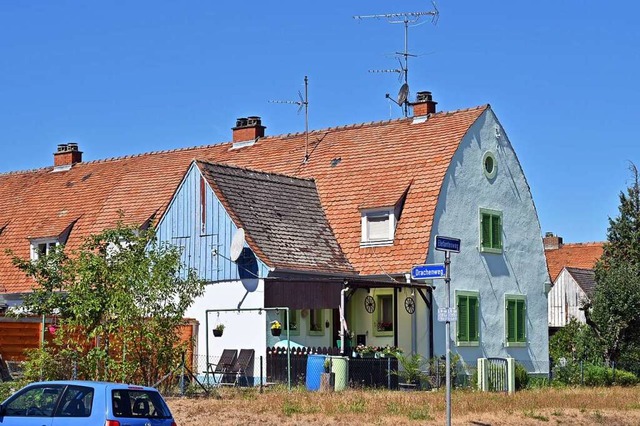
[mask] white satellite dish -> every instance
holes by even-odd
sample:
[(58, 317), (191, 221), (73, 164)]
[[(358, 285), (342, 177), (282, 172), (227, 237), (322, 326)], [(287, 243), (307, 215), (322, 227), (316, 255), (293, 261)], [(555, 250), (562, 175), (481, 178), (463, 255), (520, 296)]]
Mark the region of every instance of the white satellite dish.
[(245, 233), (243, 228), (239, 228), (235, 233), (232, 238), (230, 249), (230, 261), (236, 262), (240, 256), (243, 250), (245, 242)]

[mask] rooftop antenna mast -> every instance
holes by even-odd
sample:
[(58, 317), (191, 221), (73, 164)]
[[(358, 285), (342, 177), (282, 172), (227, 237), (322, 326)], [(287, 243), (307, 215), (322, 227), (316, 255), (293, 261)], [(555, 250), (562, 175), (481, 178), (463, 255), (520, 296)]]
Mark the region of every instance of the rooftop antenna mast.
[(268, 101), (272, 103), (289, 104), (294, 104), (299, 106), (298, 112), (299, 114), (303, 107), (305, 110), (305, 152), (303, 162), (303, 164), (307, 162), (309, 158), (309, 141), (308, 118), (308, 78), (306, 75), (304, 78), (304, 98), (299, 90), (298, 92), (299, 100), (300, 101), (281, 100)]
[(355, 19), (385, 19), (392, 24), (404, 24), (404, 52), (394, 52), (398, 58), (400, 68), (396, 69), (376, 70), (369, 70), (369, 72), (376, 73), (382, 73), (395, 72), (400, 74), (400, 78), (403, 82), (396, 101), (387, 93), (385, 97), (395, 103), (403, 109), (404, 116), (407, 117), (408, 113), (409, 102), (408, 98), (409, 94), (408, 77), (408, 58), (417, 56), (408, 52), (408, 31), (410, 26), (417, 23), (425, 16), (431, 16), (433, 24), (436, 24), (439, 17), (439, 12), (434, 1), (433, 3), (434, 11), (393, 13), (369, 15), (357, 15), (352, 17)]

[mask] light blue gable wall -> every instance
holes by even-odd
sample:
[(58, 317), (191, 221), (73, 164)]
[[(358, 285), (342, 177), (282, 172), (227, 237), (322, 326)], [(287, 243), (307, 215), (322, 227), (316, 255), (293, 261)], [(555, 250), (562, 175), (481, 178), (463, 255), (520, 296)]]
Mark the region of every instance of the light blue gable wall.
[[(231, 240), (237, 228), (216, 196), (206, 181), (202, 181), (202, 176), (195, 163), (190, 167), (163, 217), (160, 221), (157, 228), (157, 236), (159, 241), (164, 241), (183, 248), (182, 259), (184, 264), (196, 270), (200, 278), (208, 282), (233, 281), (239, 280), (237, 265), (229, 260)], [(266, 277), (269, 269), (258, 259), (259, 277)], [(204, 194), (204, 205), (201, 201)]]
[[(474, 365), (477, 357), (512, 357), (526, 366), (529, 371), (548, 372), (547, 300), (543, 288), (548, 278), (539, 222), (528, 184), (511, 144), (492, 111), (487, 109), (472, 126), (455, 154), (444, 181), (435, 216), (430, 247), (434, 247), (434, 239), (437, 234), (461, 238), (461, 253), (451, 255), (451, 305), (455, 306), (455, 289), (478, 291), (480, 300), (480, 345), (476, 347), (456, 347), (456, 322), (451, 325), (451, 350), (461, 355), (465, 362)], [(526, 295), (527, 305), (526, 316), (527, 346), (522, 348), (505, 347), (505, 318), (504, 293)], [(480, 253), (479, 208), (498, 210), (503, 213), (503, 254)], [(484, 174), (482, 159), (486, 150), (493, 151), (497, 161), (497, 176), (490, 181)], [(434, 322), (434, 353), (439, 356), (445, 353), (445, 323)], [(444, 283), (440, 280), (434, 280), (437, 287), (434, 293), (434, 310), (446, 306)], [(427, 261), (431, 263), (444, 262), (444, 254), (430, 249)]]

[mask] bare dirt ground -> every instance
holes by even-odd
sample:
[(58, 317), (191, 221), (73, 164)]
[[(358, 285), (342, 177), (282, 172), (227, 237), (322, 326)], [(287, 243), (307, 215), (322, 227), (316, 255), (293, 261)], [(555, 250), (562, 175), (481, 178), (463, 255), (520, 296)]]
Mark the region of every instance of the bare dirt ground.
[[(297, 389), (291, 392), (280, 389), (267, 389), (261, 394), (254, 390), (240, 389), (223, 389), (213, 397), (192, 399), (182, 398), (169, 398), (168, 403), (179, 426), (238, 425), (258, 424), (263, 425), (358, 425), (363, 424), (386, 425), (443, 424), (445, 420), (445, 397), (443, 392), (407, 392), (351, 390), (339, 393), (313, 393)], [(457, 425), (600, 425), (640, 425), (640, 387), (614, 388), (544, 389), (521, 391), (514, 395), (460, 391), (455, 391), (452, 396), (452, 424)]]

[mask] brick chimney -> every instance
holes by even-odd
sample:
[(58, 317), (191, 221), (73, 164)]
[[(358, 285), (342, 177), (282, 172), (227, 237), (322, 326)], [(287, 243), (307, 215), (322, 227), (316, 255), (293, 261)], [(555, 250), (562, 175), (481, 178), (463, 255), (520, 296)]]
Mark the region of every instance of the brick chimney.
[(561, 248), (563, 245), (563, 238), (555, 235), (551, 232), (546, 232), (544, 237), (543, 240), (544, 250), (552, 250)]
[(432, 114), (436, 112), (436, 108), (437, 102), (432, 101), (432, 96), (431, 92), (427, 91), (422, 91), (416, 93), (416, 99), (415, 103), (410, 104), (413, 108), (413, 116), (415, 117), (424, 116), (428, 114)]
[(59, 144), (57, 148), (57, 152), (54, 153), (54, 167), (59, 167), (70, 166), (74, 164), (82, 162), (82, 152), (78, 150), (78, 143), (69, 143), (67, 144)]
[(238, 118), (236, 122), (236, 126), (232, 128), (233, 132), (233, 142), (251, 141), (264, 136), (265, 127), (261, 125), (261, 118), (257, 116), (250, 116), (246, 118)]

